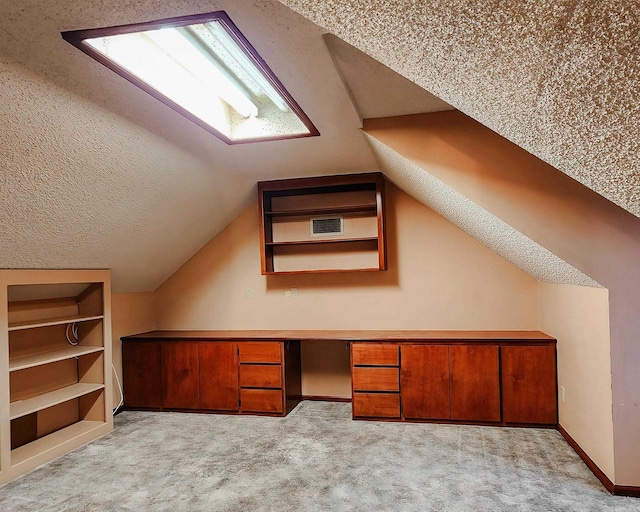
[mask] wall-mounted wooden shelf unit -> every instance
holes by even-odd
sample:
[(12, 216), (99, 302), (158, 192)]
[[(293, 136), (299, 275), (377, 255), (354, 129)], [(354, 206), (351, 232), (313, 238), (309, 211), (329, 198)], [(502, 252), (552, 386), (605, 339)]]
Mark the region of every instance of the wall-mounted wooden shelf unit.
[(384, 206), (384, 176), (380, 173), (357, 174), (258, 182), (260, 215), (261, 269), (263, 275), (283, 274), (364, 271), (379, 271), (387, 269)]
[(0, 484), (5, 482), (112, 430), (110, 295), (110, 271), (90, 270), (0, 270), (0, 377), (3, 381), (0, 394)]

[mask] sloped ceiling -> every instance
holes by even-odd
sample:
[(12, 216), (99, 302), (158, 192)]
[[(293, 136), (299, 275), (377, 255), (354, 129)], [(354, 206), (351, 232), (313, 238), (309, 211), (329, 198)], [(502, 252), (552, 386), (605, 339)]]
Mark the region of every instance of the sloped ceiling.
[(451, 0), (320, 0), (312, 2), (301, 0), (280, 0), (287, 5), (473, 118), (632, 213), (640, 217), (640, 169), (638, 165), (640, 132), (640, 23), (637, 2), (621, 2), (613, 0), (540, 0), (536, 2)]
[[(275, 1), (115, 1), (28, 0), (0, 3), (0, 148), (1, 209), (0, 268), (113, 268), (114, 291), (137, 291), (154, 289), (255, 199), (255, 181), (295, 176), (371, 171), (377, 166), (358, 128), (362, 127), (322, 38), (322, 29)], [(225, 9), (321, 131), (321, 136), (296, 140), (228, 146), (61, 40), (60, 31), (131, 23)]]
[(540, 281), (555, 283), (597, 287), (601, 285), (571, 265), (450, 187), (404, 156), (393, 150), (367, 133), (366, 135), (381, 169), (401, 189), (409, 191), (412, 196), (485, 245), (509, 261), (514, 265)]
[[(536, 242), (438, 179), (427, 170), (415, 164), (406, 156), (395, 151), (365, 131), (365, 135), (381, 170), (394, 184), (509, 261), (514, 265), (538, 280), (546, 282), (598, 287), (600, 284)], [(452, 110), (450, 106), (418, 86), (352, 46), (329, 34), (325, 34), (325, 41), (330, 49), (356, 107), (363, 119), (391, 117), (394, 112), (406, 114)]]
[(449, 110), (454, 108), (443, 101), (399, 74), (347, 43), (332, 34), (324, 34), (325, 43), (328, 47), (361, 119), (376, 118)]
[[(310, 21), (275, 1), (186, 1), (177, 3), (143, 0), (139, 2), (90, 0), (81, 4), (67, 0), (0, 3), (0, 146), (3, 155), (0, 161), (0, 268), (112, 268), (115, 292), (153, 290), (241, 212), (255, 197), (256, 180), (378, 170), (376, 156), (396, 180), (404, 167), (402, 158), (383, 158), (384, 149), (371, 148), (361, 133), (361, 118), (446, 110), (452, 107), (404, 77), (323, 30)], [(272, 68), (322, 133), (320, 137), (274, 142), (228, 146), (67, 44), (60, 36), (61, 31), (136, 22), (225, 9)], [(543, 272), (520, 262), (519, 266), (540, 279), (595, 285), (550, 255)], [(511, 245), (511, 256), (506, 256), (500, 230), (475, 236), (517, 264), (519, 254), (545, 252), (528, 238)], [(404, 185), (415, 198), (428, 187), (428, 176), (423, 176), (420, 187), (409, 181)], [(435, 203), (424, 197), (417, 197), (433, 207)]]

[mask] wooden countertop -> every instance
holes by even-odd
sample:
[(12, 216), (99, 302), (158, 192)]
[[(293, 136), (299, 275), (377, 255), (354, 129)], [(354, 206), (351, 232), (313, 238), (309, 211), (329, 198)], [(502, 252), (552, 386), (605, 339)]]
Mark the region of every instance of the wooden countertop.
[(168, 340), (251, 341), (286, 341), (290, 340), (349, 341), (396, 342), (445, 341), (449, 342), (462, 341), (466, 342), (474, 341), (545, 342), (555, 342), (554, 338), (540, 331), (464, 330), (159, 330), (123, 337), (122, 341), (163, 340)]

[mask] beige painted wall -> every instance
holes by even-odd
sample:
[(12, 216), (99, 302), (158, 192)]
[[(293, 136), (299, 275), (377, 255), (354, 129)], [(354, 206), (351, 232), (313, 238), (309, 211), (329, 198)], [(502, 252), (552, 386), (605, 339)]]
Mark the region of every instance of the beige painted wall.
[(538, 290), (540, 329), (557, 338), (559, 402), (559, 422), (607, 476), (614, 482), (613, 434), (608, 290), (604, 289), (545, 283), (539, 283)]
[[(616, 485), (640, 486), (640, 371), (640, 315), (638, 311), (640, 294), (640, 219), (629, 213), (459, 112), (436, 113), (365, 121), (365, 129), (370, 135), (422, 168), (594, 279), (609, 289), (615, 476)], [(586, 384), (591, 377), (585, 370), (581, 377)]]
[(350, 364), (348, 346), (347, 342), (325, 341), (318, 340), (302, 342), (301, 350), (302, 366), (302, 386), (304, 395), (313, 395), (327, 397), (351, 398), (351, 383)]
[[(134, 293), (112, 294), (112, 333), (113, 363), (122, 384), (122, 354), (120, 337), (156, 329), (156, 325), (153, 292)], [(113, 386), (113, 401), (114, 407), (118, 404), (121, 398), (119, 390), (114, 377)]]
[[(389, 270), (385, 272), (266, 276), (260, 274), (257, 206), (248, 209), (155, 291), (158, 329), (515, 329), (537, 329), (537, 282), (533, 279), (444, 219), (390, 184), (387, 190), (387, 218)], [(349, 396), (348, 358), (342, 359), (342, 369), (334, 366), (326, 374), (327, 360), (318, 355), (319, 348), (303, 347), (303, 364), (306, 372), (303, 387), (303, 394)], [(285, 292), (293, 287), (297, 288), (297, 297), (285, 297)], [(247, 298), (247, 289), (253, 290), (254, 299)]]

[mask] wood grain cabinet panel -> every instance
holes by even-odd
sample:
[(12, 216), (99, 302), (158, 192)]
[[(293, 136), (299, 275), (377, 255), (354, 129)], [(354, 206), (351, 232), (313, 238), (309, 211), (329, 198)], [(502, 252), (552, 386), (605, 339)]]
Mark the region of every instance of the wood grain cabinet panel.
[(557, 423), (557, 398), (555, 346), (506, 346), (501, 348), (503, 408), (503, 421), (509, 423), (543, 424), (550, 425)]
[(399, 372), (398, 368), (377, 367), (354, 367), (352, 372), (353, 388), (356, 391), (388, 391), (399, 392)]
[(283, 413), (283, 394), (282, 390), (259, 389), (241, 389), (240, 393), (241, 405), (241, 410), (244, 412)]
[(401, 350), (402, 357), (401, 374), (401, 388), (403, 417), (411, 419), (449, 419), (451, 415), (449, 391), (449, 347), (445, 345), (402, 345)]
[(199, 409), (199, 378), (198, 355), (198, 343), (194, 342), (178, 341), (180, 342), (163, 342), (161, 347), (162, 365), (162, 402), (164, 408)]
[(353, 417), (384, 418), (400, 418), (400, 396), (396, 393), (353, 393)]
[(251, 388), (282, 388), (282, 367), (277, 365), (240, 364), (240, 386)]
[(237, 343), (227, 342), (212, 343), (202, 342), (198, 346), (199, 370), (199, 408), (204, 409), (216, 410), (237, 411), (239, 407), (238, 400), (238, 380), (237, 357)]
[(251, 341), (175, 339), (165, 340), (161, 337), (139, 341), (123, 337), (123, 366), (125, 377), (125, 406), (129, 408), (168, 409), (272, 414), (285, 415), (301, 401), (300, 342), (294, 341)]
[(162, 375), (160, 342), (140, 342), (138, 343), (123, 343), (122, 351), (124, 406), (134, 408), (154, 408), (158, 409), (162, 407)]
[(282, 354), (281, 349), (282, 343), (278, 342), (241, 342), (239, 345), (239, 351), (240, 355), (239, 359), (240, 363), (267, 363), (280, 364), (282, 361)]
[(399, 350), (397, 345), (391, 344), (353, 343), (351, 345), (352, 365), (368, 365), (395, 366), (399, 366)]
[(497, 346), (455, 345), (449, 347), (451, 419), (458, 420), (496, 422), (501, 422), (500, 399), (499, 350)]
[(352, 383), (352, 413), (354, 418), (378, 418), (399, 419), (401, 415), (400, 409), (399, 348), (397, 344), (379, 344), (367, 342), (361, 343), (351, 343)]

